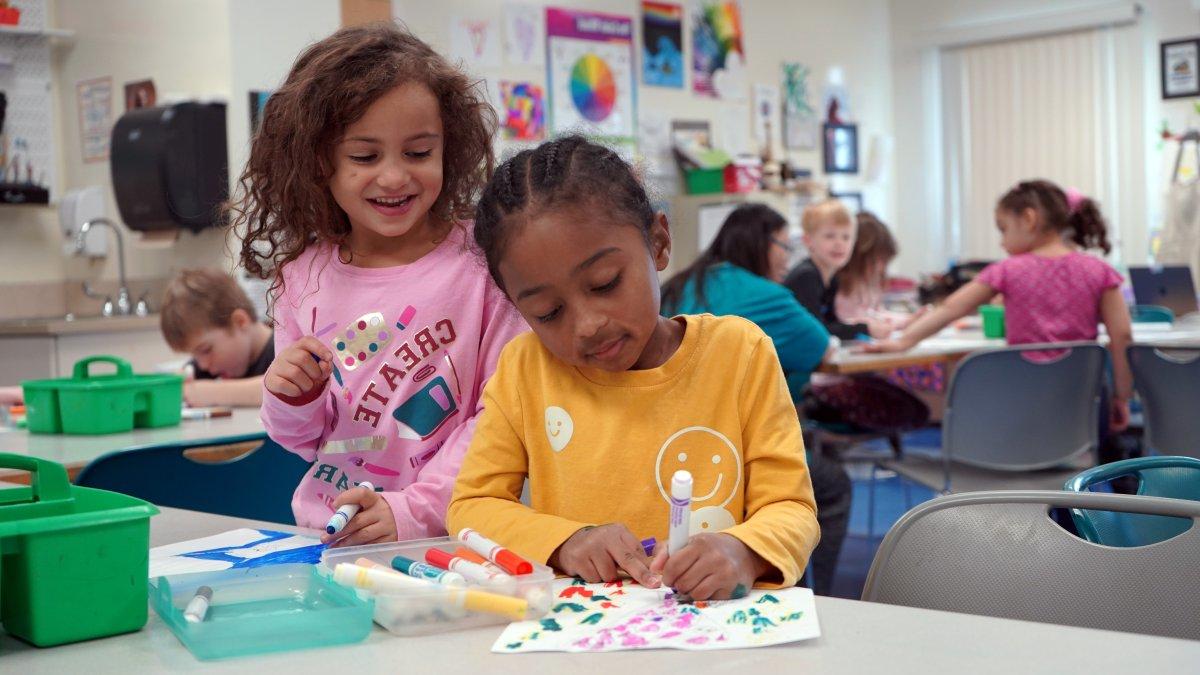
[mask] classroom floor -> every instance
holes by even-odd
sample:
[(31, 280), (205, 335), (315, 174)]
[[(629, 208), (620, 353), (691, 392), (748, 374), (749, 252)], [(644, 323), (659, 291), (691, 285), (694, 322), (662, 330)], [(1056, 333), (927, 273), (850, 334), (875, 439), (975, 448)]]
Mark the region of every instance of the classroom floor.
[[(884, 471), (876, 471), (873, 535), (869, 532), (870, 463), (849, 463), (846, 467), (853, 484), (852, 506), (847, 536), (844, 541), (831, 594), (836, 597), (859, 599), (874, 556), (880, 542), (890, 527), (909, 509), (934, 497), (935, 493), (927, 488)], [(928, 453), (935, 454), (940, 451), (941, 430), (933, 427), (908, 434), (903, 439), (905, 452), (915, 454)], [(881, 452), (890, 451), (884, 440), (863, 445)]]

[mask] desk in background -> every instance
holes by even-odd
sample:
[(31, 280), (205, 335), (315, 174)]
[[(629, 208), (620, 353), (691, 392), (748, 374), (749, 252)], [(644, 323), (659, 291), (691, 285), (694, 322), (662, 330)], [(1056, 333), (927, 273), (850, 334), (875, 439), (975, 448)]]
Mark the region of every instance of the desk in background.
[[(357, 674), (415, 671), (429, 673), (520, 674), (551, 672), (596, 673), (744, 671), (748, 672), (892, 673), (981, 672), (1061, 673), (1066, 672), (1187, 672), (1200, 663), (1200, 642), (968, 615), (822, 597), (816, 599), (823, 637), (793, 645), (755, 649), (706, 652), (663, 650), (593, 654), (546, 653), (513, 655), (491, 654), (489, 649), (502, 630), (496, 626), (421, 637), (394, 637), (377, 626), (365, 642), (355, 645), (212, 662), (198, 662), (151, 610), (147, 627), (136, 633), (45, 649), (34, 648), (6, 635), (0, 636), (0, 659), (6, 671), (26, 673), (202, 671), (206, 673), (313, 673), (321, 675), (349, 670)], [(151, 520), (151, 546), (161, 546), (247, 526), (300, 532), (295, 528), (167, 508)]]
[[(231, 417), (196, 420), (185, 420), (176, 426), (154, 429), (135, 429), (129, 432), (94, 436), (55, 434), (32, 434), (23, 429), (0, 428), (0, 452), (32, 456), (53, 461), (65, 465), (72, 480), (77, 472), (95, 458), (110, 452), (170, 443), (205, 441), (211, 446), (237, 446), (244, 451), (246, 444), (258, 444), (267, 437), (256, 408), (235, 408)], [(0, 471), (0, 478), (7, 480), (24, 480), (27, 474)]]

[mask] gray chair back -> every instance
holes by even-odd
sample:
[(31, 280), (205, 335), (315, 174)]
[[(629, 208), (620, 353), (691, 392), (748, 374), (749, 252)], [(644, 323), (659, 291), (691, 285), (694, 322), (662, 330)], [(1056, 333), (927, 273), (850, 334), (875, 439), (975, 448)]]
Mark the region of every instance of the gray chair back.
[(1143, 403), (1145, 414), (1145, 440), (1147, 445), (1162, 454), (1200, 458), (1200, 349), (1159, 348), (1143, 345), (1132, 345), (1127, 351), (1134, 378), (1135, 387)]
[[(1133, 495), (1047, 491), (997, 491), (950, 495), (927, 502), (906, 513), (884, 537), (871, 567), (861, 599), (867, 601), (1085, 627), (1193, 639), (1200, 638), (1200, 594), (1195, 585), (1200, 550), (1200, 502)], [(1172, 539), (1141, 547), (1110, 547), (1085, 541), (1061, 528), (1048, 516), (1050, 507), (1090, 509), (1189, 518), (1191, 527)]]
[[(943, 421), (943, 452), (948, 460), (984, 468), (1005, 471), (1027, 471), (1060, 466), (1097, 446), (1099, 401), (1106, 357), (1104, 349), (1095, 343), (1075, 342), (1050, 345), (1022, 345), (971, 354), (959, 363), (949, 386)], [(1052, 360), (1035, 360), (1041, 355), (1054, 355)]]

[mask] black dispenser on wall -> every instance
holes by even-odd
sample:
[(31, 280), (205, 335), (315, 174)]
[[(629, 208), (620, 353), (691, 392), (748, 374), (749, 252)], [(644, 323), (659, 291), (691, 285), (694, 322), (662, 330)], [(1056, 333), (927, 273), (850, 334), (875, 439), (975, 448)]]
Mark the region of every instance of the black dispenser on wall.
[(111, 173), (118, 208), (125, 225), (132, 230), (148, 232), (185, 228), (195, 231), (226, 224), (220, 208), (228, 197), (228, 161), (226, 143), (226, 107), (224, 103), (185, 102), (172, 105), (135, 109), (123, 114), (113, 127), (111, 143)]

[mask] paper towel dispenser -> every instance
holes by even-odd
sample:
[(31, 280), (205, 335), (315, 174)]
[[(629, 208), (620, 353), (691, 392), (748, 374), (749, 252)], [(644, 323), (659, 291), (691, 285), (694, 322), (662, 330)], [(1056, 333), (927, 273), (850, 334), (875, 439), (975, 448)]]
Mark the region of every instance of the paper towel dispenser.
[(146, 232), (185, 228), (197, 231), (226, 223), (221, 207), (228, 197), (228, 161), (226, 145), (226, 107), (224, 103), (183, 102), (171, 105), (130, 110), (118, 119), (112, 131), (110, 164), (115, 195), (121, 218), (129, 229)]

